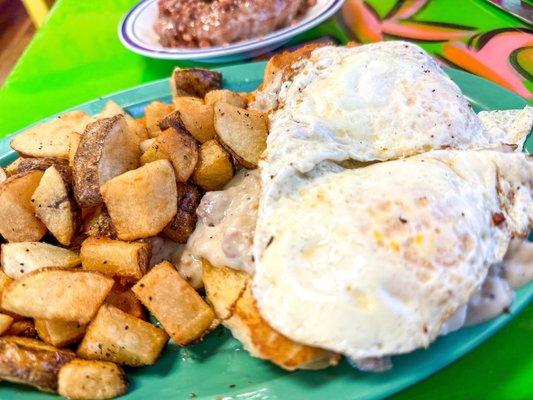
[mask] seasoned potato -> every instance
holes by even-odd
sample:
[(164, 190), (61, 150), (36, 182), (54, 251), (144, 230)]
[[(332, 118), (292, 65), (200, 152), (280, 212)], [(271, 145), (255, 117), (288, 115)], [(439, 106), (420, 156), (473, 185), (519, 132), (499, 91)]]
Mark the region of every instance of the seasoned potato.
[(6, 336), (14, 336), (30, 338), (37, 338), (37, 332), (35, 328), (34, 322), (30, 320), (19, 320), (14, 322), (13, 322), (9, 328), (5, 333)]
[(111, 179), (128, 171), (138, 167), (140, 155), (139, 142), (135, 136), (131, 133), (122, 114), (113, 117), (99, 120), (89, 125), (83, 135), (75, 157), (73, 169), (75, 198), (80, 206), (85, 207), (97, 205), (103, 201), (100, 192), (101, 186)]
[(160, 128), (163, 130), (166, 125), (175, 127), (180, 121), (188, 132), (197, 140), (202, 143), (214, 138), (216, 134), (214, 124), (214, 113), (213, 106), (203, 104), (197, 99), (192, 99), (189, 97), (182, 97), (174, 99), (174, 104), (176, 111), (170, 114), (160, 122)]
[(143, 151), (143, 153), (150, 148), (150, 146), (155, 142), (155, 138), (156, 137), (145, 140), (146, 141), (141, 142), (140, 147), (142, 153)]
[(4, 269), (0, 269), (0, 296), (7, 285), (8, 286), (13, 280), (13, 279), (8, 276), (3, 270)]
[(5, 168), (5, 172), (8, 178), (18, 173), (19, 171), (19, 166), (24, 160), (24, 158), (20, 157), (19, 157), (16, 159)]
[(40, 157), (48, 157), (68, 159), (71, 143), (71, 138), (82, 133), (86, 127), (93, 119), (83, 112), (79, 111), (73, 111), (64, 114), (54, 119), (31, 128), (14, 137), (11, 142), (11, 147), (23, 156)]
[(0, 167), (0, 183), (4, 182), (7, 178), (7, 175), (5, 171)]
[(55, 158), (22, 158), (17, 164), (17, 173), (37, 170), (45, 172), (49, 167), (54, 166), (61, 176), (66, 183), (70, 184), (72, 180), (72, 173), (69, 164), (66, 160)]
[(268, 126), (267, 121), (263, 114), (253, 110), (247, 110), (233, 106), (229, 104), (217, 103), (215, 106), (215, 127), (218, 138), (227, 150), (228, 149), (243, 166), (250, 169), (257, 167), (258, 162), (261, 155), (266, 148), (266, 139), (268, 135)]
[(12, 382), (30, 385), (44, 391), (55, 392), (57, 389), (57, 377), (59, 369), (64, 365), (75, 358), (75, 354), (71, 351), (57, 349), (42, 342), (34, 339), (7, 336), (5, 337), (0, 337), (0, 379)]
[(197, 68), (184, 69), (176, 68), (173, 72), (170, 83), (173, 94), (174, 97), (181, 96), (191, 96), (198, 97), (203, 99), (208, 91), (220, 88), (222, 80), (222, 74), (218, 72)]
[(0, 313), (0, 335), (2, 335), (9, 329), (12, 324), (14, 320), (12, 316)]
[(238, 93), (234, 92), (225, 89), (213, 90), (209, 92), (205, 95), (205, 105), (213, 105), (219, 102), (223, 103), (230, 104), (237, 107), (244, 108), (246, 107), (246, 102), (245, 98)]
[(168, 335), (162, 330), (149, 323), (134, 317), (110, 305), (103, 305), (94, 319), (90, 324), (84, 337), (77, 351), (78, 355), (83, 358), (115, 362), (122, 365), (136, 366), (153, 364), (162, 350), (168, 339)]
[(139, 143), (149, 138), (148, 131), (143, 123), (135, 119), (130, 115), (116, 103), (111, 100), (106, 103), (106, 105), (104, 108), (98, 115), (98, 119), (114, 117), (114, 116), (121, 115), (125, 118), (126, 122), (131, 133), (133, 133), (137, 139)]
[(234, 167), (230, 156), (216, 140), (211, 140), (202, 144), (200, 148), (199, 159), (195, 170), (192, 176), (193, 181), (202, 188), (207, 191), (222, 189), (232, 178), (234, 174)]
[(133, 171), (130, 171), (110, 180), (100, 189), (119, 239), (124, 240), (131, 240), (155, 236), (172, 220), (177, 211), (177, 192), (174, 171), (171, 163), (167, 160), (159, 160), (147, 164)]
[(47, 228), (62, 245), (69, 246), (77, 230), (78, 211), (75, 202), (70, 197), (68, 185), (58, 171), (55, 166), (50, 166), (44, 173), (38, 186), (32, 196), (31, 200), (34, 206), (36, 216), (44, 223)]
[(213, 307), (217, 316), (222, 319), (226, 319), (230, 317), (233, 311), (236, 302), (241, 296), (249, 281), (249, 277), (246, 273), (226, 267), (214, 267), (206, 260), (202, 258), (202, 277), (207, 299)]
[(82, 244), (80, 254), (83, 270), (97, 271), (107, 275), (127, 280), (137, 280), (141, 278), (147, 270), (151, 256), (151, 246), (149, 243), (133, 242), (126, 242), (100, 237), (88, 237)]
[(9, 178), (0, 185), (0, 235), (10, 242), (33, 241), (37, 241), (41, 239), (47, 231), (46, 227), (40, 220), (35, 217), (34, 208), (31, 202), (31, 197), (38, 185), (43, 174), (43, 171), (32, 171), (14, 175)]
[(330, 365), (335, 365), (338, 361), (338, 356), (333, 353), (320, 349), (304, 345), (293, 341), (274, 330), (261, 316), (251, 292), (251, 277), (244, 273), (227, 267), (214, 267), (203, 259), (203, 277), (208, 301), (213, 305), (218, 317), (222, 319), (223, 325), (230, 329), (233, 335), (240, 340), (245, 348), (252, 355), (259, 358), (268, 360), (281, 367), (288, 370), (301, 369), (315, 369), (324, 368)]
[(146, 314), (144, 308), (131, 289), (118, 284), (115, 285), (110, 292), (106, 298), (105, 303), (115, 307), (126, 313), (131, 315), (137, 318), (144, 320), (146, 319)]
[(158, 124), (165, 116), (171, 113), (174, 109), (172, 104), (163, 103), (158, 101), (154, 101), (145, 107), (145, 121), (150, 137), (154, 137), (160, 135), (161, 131)]
[(86, 329), (86, 325), (83, 325), (76, 322), (68, 322), (56, 320), (35, 319), (35, 328), (39, 337), (45, 342), (56, 347), (63, 347), (76, 341), (82, 337)]
[(9, 284), (3, 291), (1, 305), (3, 309), (28, 317), (43, 319), (77, 322), (81, 324), (86, 324), (91, 320), (111, 289), (114, 283), (113, 279), (94, 272), (76, 270), (72, 271), (49, 268), (35, 271), (20, 278)]
[(80, 258), (77, 253), (63, 248), (45, 243), (37, 242), (20, 242), (1, 245), (1, 252), (0, 257), (3, 270), (11, 278), (16, 279), (35, 270), (54, 267), (59, 268), (71, 268), (80, 265)]
[(184, 182), (188, 180), (194, 170), (198, 160), (198, 146), (195, 140), (187, 133), (173, 129), (175, 128), (168, 128), (159, 135), (151, 146), (141, 157), (141, 162), (143, 165), (161, 159), (167, 159), (172, 163), (177, 181)]
[(163, 229), (163, 235), (179, 243), (186, 243), (195, 228), (197, 220), (196, 211), (201, 199), (201, 195), (197, 188), (193, 185), (184, 183), (178, 183), (177, 188), (177, 201), (178, 205), (176, 214), (170, 223)]
[(128, 384), (126, 376), (124, 372), (120, 367), (113, 363), (108, 362), (84, 360), (76, 359), (66, 364), (59, 370), (58, 379), (58, 393), (63, 397), (74, 400), (100, 400), (111, 399), (122, 395), (126, 393), (128, 388)]
[(101, 237), (105, 237), (113, 239), (116, 238), (117, 233), (106, 208), (102, 205), (95, 208), (93, 213), (89, 216), (86, 219), (83, 226), (83, 231), (86, 235), (90, 236)]
[(158, 320), (176, 343), (180, 345), (185, 345), (199, 339), (216, 325), (214, 312), (169, 262), (165, 261), (151, 269), (137, 284), (133, 286), (132, 290), (139, 299)]
[(73, 167), (75, 158), (81, 139), (82, 135), (72, 135), (70, 139), (70, 145), (68, 159), (68, 163), (70, 167)]

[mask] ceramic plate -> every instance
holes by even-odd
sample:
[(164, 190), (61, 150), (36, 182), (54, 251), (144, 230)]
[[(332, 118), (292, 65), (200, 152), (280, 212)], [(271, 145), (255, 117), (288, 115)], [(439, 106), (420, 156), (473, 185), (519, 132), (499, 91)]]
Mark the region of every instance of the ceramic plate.
[(139, 3), (128, 12), (120, 23), (118, 32), (121, 42), (129, 49), (139, 54), (154, 58), (181, 60), (201, 60), (205, 62), (226, 62), (247, 59), (272, 50), (283, 45), (294, 36), (307, 30), (319, 24), (334, 14), (342, 6), (343, 0), (317, 0), (316, 5), (310, 8), (306, 14), (299, 18), (298, 22), (288, 27), (277, 30), (267, 35), (257, 38), (234, 43), (229, 45), (199, 49), (181, 48), (165, 48), (159, 44), (157, 35), (152, 27), (158, 15), (157, 0), (144, 0)]
[[(198, 400), (322, 400), (326, 399), (345, 400), (381, 399), (421, 380), (446, 366), (477, 346), (500, 329), (533, 299), (533, 282), (519, 290), (509, 313), (478, 326), (467, 328), (440, 338), (427, 349), (393, 358), (394, 368), (385, 374), (362, 373), (353, 369), (344, 361), (338, 366), (321, 371), (301, 371), (288, 373), (266, 362), (250, 357), (226, 329), (220, 328), (199, 344), (182, 349), (170, 344), (154, 366), (126, 370), (131, 382), (130, 392), (122, 400), (144, 400), (148, 399), (169, 400), (193, 399)], [(477, 110), (519, 108), (527, 104), (520, 97), (485, 80), (461, 71), (446, 69), (451, 78), (458, 84)], [(144, 105), (155, 100), (170, 101), (170, 91), (167, 80), (161, 80), (94, 101), (77, 108), (92, 114), (98, 113), (108, 99), (113, 99), (136, 117), (141, 116)], [(224, 75), (223, 85), (231, 90), (246, 91), (254, 89), (261, 81), (265, 63), (251, 63), (219, 69)], [(23, 386), (2, 382), (0, 389), (0, 399), (41, 400), (57, 398), (50, 394), (40, 393)], [(5, 165), (15, 159), (15, 153), (9, 150), (9, 137), (0, 141), (0, 164)], [(533, 141), (531, 136), (526, 145), (528, 151), (533, 153)]]

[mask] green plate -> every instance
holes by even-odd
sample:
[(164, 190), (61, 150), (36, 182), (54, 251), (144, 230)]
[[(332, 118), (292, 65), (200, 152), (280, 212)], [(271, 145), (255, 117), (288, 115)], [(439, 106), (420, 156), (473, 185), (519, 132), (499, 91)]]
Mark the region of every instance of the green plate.
[[(343, 361), (338, 367), (320, 371), (301, 371), (288, 373), (272, 365), (249, 356), (227, 330), (220, 328), (199, 344), (182, 349), (170, 344), (155, 366), (127, 370), (132, 386), (124, 399), (195, 399), (275, 400), (288, 399), (322, 400), (327, 398), (338, 399), (376, 399), (388, 396), (423, 379), (457, 359), (492, 335), (508, 322), (533, 299), (533, 283), (518, 291), (510, 312), (479, 326), (464, 329), (439, 339), (428, 349), (393, 358), (394, 368), (389, 372), (382, 374), (361, 373), (351, 368)], [(523, 99), (485, 80), (458, 70), (446, 69), (447, 73), (458, 84), (477, 110), (521, 108), (527, 104)], [(170, 101), (170, 90), (165, 79), (96, 100), (76, 108), (92, 114), (99, 112), (107, 100), (113, 99), (135, 116), (141, 116), (145, 105), (154, 100)], [(221, 68), (224, 75), (224, 86), (232, 90), (247, 91), (255, 88), (261, 81), (265, 63), (252, 63), (243, 65)], [(2, 382), (0, 389), (0, 399), (20, 399), (29, 400), (52, 399), (53, 395), (36, 392), (31, 388)], [(5, 165), (15, 158), (15, 154), (9, 148), (9, 138), (0, 141), (0, 164)], [(530, 137), (526, 146), (527, 152), (533, 152), (533, 141)]]

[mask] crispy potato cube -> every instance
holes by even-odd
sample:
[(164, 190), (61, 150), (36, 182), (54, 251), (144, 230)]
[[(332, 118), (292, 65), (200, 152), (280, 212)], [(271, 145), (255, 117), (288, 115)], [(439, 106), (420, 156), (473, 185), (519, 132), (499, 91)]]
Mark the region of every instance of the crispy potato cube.
[(227, 267), (215, 267), (206, 260), (202, 258), (202, 277), (207, 299), (213, 307), (218, 318), (225, 319), (229, 318), (233, 311), (236, 302), (241, 296), (249, 281), (249, 276), (245, 273), (241, 271), (237, 271)]
[(167, 125), (174, 126), (178, 124), (180, 120), (186, 130), (190, 132), (195, 139), (202, 143), (214, 138), (216, 134), (214, 124), (214, 113), (213, 106), (203, 104), (201, 100), (188, 97), (179, 97), (174, 100), (174, 106), (176, 111), (166, 116), (160, 123), (160, 127), (163, 131)]
[(268, 135), (268, 124), (266, 119), (263, 114), (253, 110), (247, 110), (233, 106), (229, 104), (217, 103), (215, 106), (215, 127), (218, 138), (225, 148), (230, 151), (239, 162), (245, 167), (251, 169), (256, 168), (260, 157), (266, 148), (266, 139)]
[(106, 298), (105, 303), (115, 307), (126, 313), (131, 315), (137, 318), (144, 320), (146, 319), (146, 314), (141, 302), (137, 298), (133, 292), (128, 288), (118, 284), (115, 285), (110, 292)]
[(12, 316), (6, 314), (0, 313), (0, 335), (2, 335), (9, 329), (12, 324), (14, 320)]
[(3, 169), (3, 168), (0, 167), (0, 183), (4, 182), (7, 178), (7, 174), (6, 173)]
[(251, 277), (245, 273), (226, 267), (214, 267), (205, 260), (202, 261), (203, 277), (208, 301), (212, 304), (218, 317), (222, 319), (223, 325), (231, 330), (232, 334), (242, 342), (245, 349), (252, 355), (262, 359), (266, 359), (287, 370), (302, 369), (315, 369), (324, 368), (330, 365), (335, 365), (338, 361), (338, 356), (328, 351), (304, 345), (293, 341), (274, 330), (262, 317), (257, 307), (251, 291)]
[(7, 166), (5, 168), (5, 172), (7, 176), (8, 177), (12, 176), (18, 173), (19, 165), (23, 162), (24, 158), (20, 157), (19, 157), (16, 159), (11, 163)]
[(170, 83), (172, 91), (174, 97), (181, 96), (191, 96), (198, 97), (203, 99), (208, 91), (220, 88), (222, 81), (222, 74), (218, 72), (199, 68), (192, 68), (186, 69), (176, 68), (173, 72)]
[(126, 122), (131, 133), (133, 133), (137, 139), (139, 143), (149, 138), (148, 131), (143, 123), (137, 120), (130, 115), (121, 107), (114, 101), (110, 100), (106, 104), (104, 108), (98, 115), (98, 119), (114, 117), (114, 116), (121, 115), (125, 118)]
[(82, 337), (86, 329), (86, 325), (83, 325), (76, 322), (70, 322), (39, 319), (35, 319), (35, 328), (39, 337), (45, 342), (56, 347), (63, 347), (76, 341)]
[(114, 363), (99, 361), (84, 360), (76, 359), (66, 364), (59, 370), (58, 379), (58, 393), (63, 397), (74, 400), (100, 400), (111, 399), (122, 395), (126, 393), (128, 388), (128, 382), (124, 371)]
[(146, 152), (155, 141), (155, 137), (154, 137), (141, 142), (140, 147), (142, 153)]
[(86, 324), (91, 320), (111, 289), (114, 283), (113, 279), (94, 272), (76, 270), (72, 271), (49, 268), (35, 271), (16, 280), (7, 286), (3, 291), (1, 305), (3, 309), (28, 317), (36, 318), (77, 322), (81, 324)]
[(2, 267), (5, 273), (11, 278), (16, 279), (35, 270), (54, 267), (59, 268), (71, 268), (80, 265), (80, 258), (77, 253), (63, 248), (45, 243), (37, 242), (20, 242), (18, 243), (10, 243), (1, 245), (1, 253), (0, 258)]
[(100, 189), (119, 239), (124, 240), (131, 240), (155, 236), (172, 220), (177, 211), (177, 192), (174, 171), (171, 163), (167, 160), (159, 160), (147, 164), (133, 171), (130, 171), (110, 180)]
[(76, 232), (77, 228), (78, 211), (75, 203), (70, 197), (68, 185), (55, 167), (51, 165), (44, 173), (38, 186), (32, 196), (31, 200), (34, 206), (36, 215), (60, 243), (66, 246), (70, 245), (72, 239)]
[(40, 240), (47, 231), (46, 226), (34, 215), (34, 208), (31, 202), (31, 197), (38, 185), (43, 174), (43, 171), (32, 171), (14, 175), (9, 178), (0, 185), (0, 233), (8, 242), (36, 241)]
[(245, 98), (238, 93), (234, 92), (224, 89), (218, 90), (213, 90), (209, 92), (205, 95), (205, 105), (213, 105), (219, 102), (229, 104), (237, 107), (244, 108), (246, 107), (246, 102)]
[(130, 132), (125, 119), (121, 114), (113, 117), (99, 120), (89, 125), (83, 135), (75, 157), (73, 169), (75, 198), (80, 206), (85, 207), (97, 205), (103, 201), (100, 192), (101, 186), (111, 179), (128, 171), (138, 167), (140, 155), (139, 142), (134, 134)]
[(0, 379), (12, 382), (30, 385), (44, 391), (53, 392), (57, 391), (57, 378), (59, 369), (64, 365), (75, 358), (73, 351), (57, 349), (42, 342), (35, 339), (7, 336), (5, 337), (0, 337)]
[(133, 286), (132, 290), (139, 299), (158, 320), (176, 343), (180, 345), (185, 345), (199, 339), (216, 325), (214, 312), (199, 295), (176, 270), (169, 262), (165, 261), (151, 269), (137, 284)]
[(234, 167), (230, 156), (216, 140), (211, 140), (202, 144), (200, 148), (199, 159), (195, 170), (192, 176), (193, 181), (204, 190), (209, 191), (222, 189), (232, 178), (234, 174)]
[(178, 183), (177, 188), (177, 199), (178, 203), (177, 212), (173, 219), (163, 230), (163, 235), (178, 243), (186, 243), (195, 228), (197, 220), (196, 210), (201, 200), (201, 195), (199, 191), (194, 185), (183, 183)]
[(8, 276), (3, 270), (4, 269), (0, 269), (0, 296), (7, 285), (8, 286), (13, 280), (13, 279)]
[(54, 158), (22, 158), (17, 165), (17, 173), (39, 170), (45, 172), (49, 167), (54, 166), (61, 176), (66, 183), (70, 184), (72, 180), (72, 174), (71, 169), (67, 161), (62, 159)]
[(9, 328), (5, 333), (6, 336), (16, 336), (20, 337), (33, 338), (37, 337), (37, 332), (35, 328), (34, 322), (30, 320), (19, 320), (14, 322), (13, 322)]
[(168, 340), (168, 335), (162, 330), (149, 323), (134, 317), (110, 305), (103, 305), (94, 319), (89, 326), (85, 335), (77, 351), (78, 355), (83, 358), (110, 361), (123, 365), (136, 366), (153, 364), (159, 355)]
[(198, 146), (194, 138), (187, 133), (173, 129), (175, 128), (168, 128), (161, 133), (150, 147), (141, 157), (141, 162), (143, 165), (161, 159), (166, 159), (170, 161), (174, 169), (176, 180), (180, 182), (186, 182), (192, 174), (196, 166), (198, 159)]
[(164, 117), (174, 111), (174, 108), (172, 104), (163, 103), (158, 101), (154, 101), (145, 107), (145, 120), (146, 124), (150, 137), (154, 137), (160, 135), (161, 131), (158, 124)]
[(97, 271), (110, 276), (121, 278), (127, 280), (137, 280), (141, 278), (147, 270), (151, 256), (151, 246), (149, 243), (135, 242), (126, 242), (100, 237), (88, 237), (82, 244), (80, 255), (82, 263), (82, 269), (90, 271)]
[(48, 157), (68, 159), (71, 145), (71, 137), (81, 134), (85, 128), (93, 119), (83, 112), (79, 111), (73, 111), (31, 128), (14, 137), (11, 142), (11, 147), (23, 156), (40, 157)]
[(107, 210), (103, 205), (99, 205), (93, 209), (94, 212), (89, 216), (86, 219), (83, 226), (83, 231), (86, 235), (90, 236), (101, 237), (106, 237), (112, 239), (116, 238), (117, 233)]

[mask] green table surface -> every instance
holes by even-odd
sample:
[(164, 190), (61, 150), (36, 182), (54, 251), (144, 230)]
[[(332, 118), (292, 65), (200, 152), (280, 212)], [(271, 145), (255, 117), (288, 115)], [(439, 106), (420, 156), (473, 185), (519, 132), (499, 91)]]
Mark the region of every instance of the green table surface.
[[(46, 24), (39, 30), (0, 91), (0, 137), (54, 113), (109, 93), (167, 76), (176, 65), (187, 66), (194, 63), (156, 60), (146, 58), (130, 52), (121, 45), (117, 36), (117, 26), (124, 13), (134, 4), (136, 0), (58, 0), (52, 11)], [(478, 348), (450, 366), (422, 382), (396, 395), (394, 399), (414, 400), (469, 399), (533, 399), (533, 305), (529, 305), (515, 320)], [(311, 39), (325, 35), (347, 40), (334, 21), (330, 21), (294, 40)], [(511, 17), (494, 10), (495, 18), (501, 18), (503, 26), (512, 24)], [(433, 1), (442, 5), (445, 1)]]

